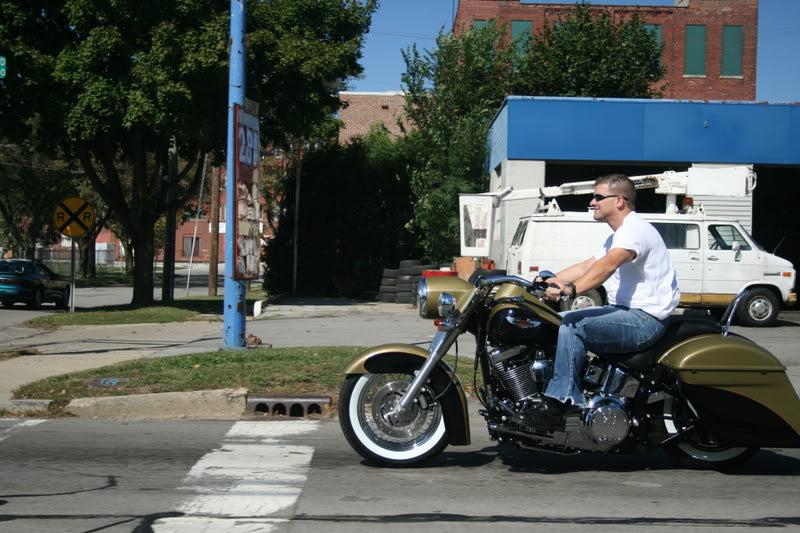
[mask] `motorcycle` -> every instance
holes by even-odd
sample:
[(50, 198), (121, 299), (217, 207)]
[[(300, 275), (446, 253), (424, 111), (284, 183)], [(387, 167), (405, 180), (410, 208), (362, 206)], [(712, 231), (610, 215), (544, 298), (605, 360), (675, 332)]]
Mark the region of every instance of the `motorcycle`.
[(735, 297), (719, 323), (710, 319), (672, 316), (663, 338), (641, 352), (589, 354), (581, 373), (588, 406), (566, 412), (563, 427), (529, 427), (519, 415), (541, 401), (552, 375), (560, 315), (545, 302), (546, 279), (554, 274), (542, 271), (541, 282), (510, 276), (473, 277), (469, 282), (455, 277), (422, 278), (416, 297), (420, 317), (440, 321), (438, 331), (427, 351), (415, 345), (388, 344), (367, 349), (348, 365), (339, 400), (339, 418), (344, 435), (355, 451), (368, 460), (390, 466), (413, 465), (433, 458), (449, 445), (469, 445), (470, 437), (467, 395), (454, 369), (443, 359), (460, 335), (471, 332), (476, 339), (473, 376), (476, 394), (492, 440), (518, 447), (562, 453), (601, 452), (608, 453), (641, 452), (661, 448), (689, 468), (722, 469), (745, 462), (762, 447), (800, 447), (800, 402), (783, 366), (772, 354), (748, 339), (729, 331), (736, 307), (746, 292)]

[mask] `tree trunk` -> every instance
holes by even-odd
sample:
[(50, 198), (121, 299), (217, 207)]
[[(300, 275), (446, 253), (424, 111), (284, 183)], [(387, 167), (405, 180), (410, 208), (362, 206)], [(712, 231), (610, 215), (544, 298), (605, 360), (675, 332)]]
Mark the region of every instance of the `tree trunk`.
[(154, 289), (153, 276), (155, 250), (153, 240), (152, 227), (150, 227), (150, 235), (139, 235), (135, 238), (132, 238), (130, 243), (133, 253), (133, 263), (134, 281), (132, 305), (141, 306), (153, 305), (154, 301), (153, 293)]
[(84, 237), (79, 240), (79, 268), (80, 276), (85, 279), (92, 279), (96, 278), (96, 252), (95, 239), (93, 235), (88, 237)]

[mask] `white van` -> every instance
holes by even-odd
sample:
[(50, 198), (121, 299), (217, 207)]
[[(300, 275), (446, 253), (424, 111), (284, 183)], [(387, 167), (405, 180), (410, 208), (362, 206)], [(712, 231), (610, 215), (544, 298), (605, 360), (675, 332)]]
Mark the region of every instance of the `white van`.
[[(763, 250), (737, 221), (719, 218), (710, 218), (700, 212), (696, 214), (640, 214), (655, 226), (664, 239), (677, 272), (681, 294), (681, 305), (689, 307), (718, 308), (727, 306), (736, 294), (746, 288), (752, 289), (746, 301), (742, 302), (737, 312), (741, 324), (766, 327), (774, 322), (782, 304), (793, 304), (797, 297), (793, 291), (796, 273), (790, 262)], [(594, 221), (591, 213), (565, 212), (556, 216), (541, 213), (521, 218), (507, 254), (506, 269), (508, 274), (533, 279), (540, 270), (558, 271), (595, 255), (611, 230), (607, 224)], [(578, 295), (573, 301), (563, 303), (563, 309), (576, 309), (605, 303), (606, 294), (603, 286)]]

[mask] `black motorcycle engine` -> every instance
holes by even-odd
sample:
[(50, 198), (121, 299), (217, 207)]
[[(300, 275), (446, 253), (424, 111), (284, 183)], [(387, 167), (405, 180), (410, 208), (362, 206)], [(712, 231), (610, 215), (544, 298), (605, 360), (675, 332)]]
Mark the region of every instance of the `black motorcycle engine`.
[(512, 347), (496, 347), (489, 352), (489, 358), (494, 370), (513, 400), (518, 401), (541, 396), (553, 375), (552, 357), (548, 356), (543, 349), (521, 345)]

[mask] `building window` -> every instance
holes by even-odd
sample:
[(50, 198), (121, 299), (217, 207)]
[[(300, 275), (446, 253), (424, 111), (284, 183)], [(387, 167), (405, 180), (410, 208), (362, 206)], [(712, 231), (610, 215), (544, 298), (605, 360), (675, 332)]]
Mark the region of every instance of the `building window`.
[(644, 28), (650, 32), (655, 37), (656, 44), (660, 45), (662, 42), (662, 24), (643, 24)]
[(515, 21), (517, 20), (511, 22), (511, 38), (518, 52), (522, 49), (526, 41), (530, 40), (532, 21)]
[(722, 37), (722, 53), (721, 76), (727, 76), (742, 77), (743, 36), (743, 26), (727, 26), (723, 26)]
[[(657, 45), (661, 47), (662, 41), (662, 24), (643, 24), (644, 28), (651, 33), (654, 38)], [(659, 64), (661, 64), (662, 60), (661, 56), (659, 56)]]
[(705, 70), (706, 31), (706, 25), (687, 25), (685, 39), (685, 64), (684, 75), (689, 76), (705, 76)]
[(477, 30), (479, 30), (487, 26), (487, 25), (489, 21), (487, 20), (474, 20), (473, 23), (473, 28)]
[(182, 254), (184, 257), (188, 257), (192, 256), (197, 257), (200, 255), (200, 237), (194, 237), (194, 249), (192, 249), (193, 236), (183, 236), (183, 249)]

